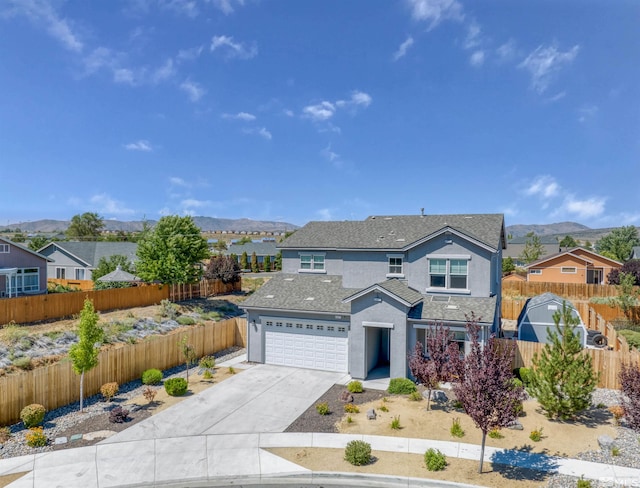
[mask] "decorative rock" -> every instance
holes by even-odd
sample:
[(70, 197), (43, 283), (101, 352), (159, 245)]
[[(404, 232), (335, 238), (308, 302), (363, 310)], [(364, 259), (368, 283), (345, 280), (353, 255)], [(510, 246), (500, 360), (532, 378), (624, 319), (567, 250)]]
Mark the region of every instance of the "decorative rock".
[(91, 441), (97, 439), (101, 439), (110, 437), (115, 434), (116, 434), (116, 432), (109, 430), (100, 430), (102, 431), (98, 431), (84, 434), (82, 438), (85, 440)]
[(370, 420), (375, 420), (377, 417), (377, 415), (374, 409), (369, 409), (367, 412), (367, 419)]
[(598, 437), (598, 443), (601, 449), (607, 450), (608, 451), (615, 447), (615, 443), (614, 439), (607, 435), (603, 435)]
[(63, 437), (56, 437), (54, 441), (54, 445), (57, 445), (66, 444), (68, 441), (67, 437), (61, 436)]
[[(432, 390), (431, 393), (431, 401), (439, 403), (445, 403), (449, 400), (445, 392), (441, 390)], [(425, 399), (429, 399), (429, 391), (425, 390), (422, 394)]]
[(340, 396), (340, 400), (343, 402), (348, 403), (352, 403), (354, 400), (353, 396), (348, 390), (344, 390), (341, 394)]
[(515, 420), (506, 426), (510, 429), (513, 430), (524, 430), (524, 428), (522, 424), (517, 420)]
[(83, 437), (83, 435), (81, 434), (72, 434), (70, 438), (70, 442), (73, 442), (81, 440)]

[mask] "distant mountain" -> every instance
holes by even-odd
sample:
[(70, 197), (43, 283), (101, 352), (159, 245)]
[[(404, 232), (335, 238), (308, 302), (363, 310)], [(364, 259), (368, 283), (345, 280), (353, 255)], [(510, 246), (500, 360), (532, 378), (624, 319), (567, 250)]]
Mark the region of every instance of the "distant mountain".
[(520, 224), (507, 226), (505, 229), (508, 235), (512, 235), (514, 238), (524, 236), (531, 232), (539, 236), (556, 235), (560, 234), (567, 235), (572, 235), (577, 232), (588, 231), (593, 230), (586, 226), (573, 222), (563, 222), (559, 223), (540, 225), (537, 224), (525, 225)]
[[(216, 218), (199, 216), (193, 218), (196, 225), (203, 231), (234, 231), (283, 232), (297, 229), (300, 227), (291, 223), (281, 222), (252, 220), (247, 218), (235, 219)], [(70, 224), (69, 220), (48, 220), (42, 220), (16, 223), (5, 226), (0, 226), (0, 231), (19, 229), (23, 232), (32, 233), (53, 233), (64, 232)], [(143, 227), (143, 221), (130, 221), (104, 220), (105, 230), (110, 231), (119, 231), (132, 232), (141, 231)], [(158, 221), (148, 220), (147, 224), (154, 226)]]

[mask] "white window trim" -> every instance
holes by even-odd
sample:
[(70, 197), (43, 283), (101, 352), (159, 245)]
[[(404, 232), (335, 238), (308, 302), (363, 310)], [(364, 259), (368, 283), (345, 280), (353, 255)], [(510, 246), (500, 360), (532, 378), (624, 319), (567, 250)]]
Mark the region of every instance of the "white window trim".
[[(56, 267), (55, 270), (56, 279), (66, 279), (66, 267)], [(62, 270), (64, 273), (65, 278), (58, 278), (59, 272), (57, 271)]]
[(321, 274), (327, 274), (326, 267), (326, 252), (298, 252), (300, 259), (304, 256), (311, 256), (311, 262), (313, 266), (313, 256), (322, 256), (324, 259), (323, 266), (324, 264), (324, 269), (303, 269), (299, 266), (298, 273)]
[(5, 243), (1, 244), (0, 245), (0, 253), (10, 253), (10, 245)]
[[(86, 268), (79, 267), (75, 267), (77, 268), (74, 268), (74, 279), (77, 280), (86, 280), (87, 272)], [(79, 270), (82, 270), (83, 272), (83, 278), (76, 278), (77, 275)]]
[(542, 269), (530, 269), (529, 272), (529, 274), (536, 275), (542, 275)]
[(395, 328), (393, 323), (379, 322), (363, 321), (362, 324), (363, 327), (367, 327), (384, 328), (391, 329)]
[[(426, 289), (427, 292), (445, 292), (451, 294), (469, 294), (472, 292), (469, 288), (469, 263), (471, 260), (471, 255), (455, 254), (429, 254), (427, 257), (427, 263), (428, 285)], [(450, 260), (463, 260), (467, 261), (467, 288), (453, 288), (449, 287), (451, 274), (450, 269)], [(432, 259), (446, 260), (445, 283), (445, 287), (433, 287), (429, 286), (430, 282), (429, 261)]]
[[(567, 266), (563, 266), (565, 267), (561, 267), (561, 274), (577, 274), (577, 267)], [(574, 270), (572, 271), (564, 271), (566, 270)]]
[(405, 278), (404, 269), (405, 260), (403, 254), (387, 254), (387, 270), (389, 270), (391, 266), (390, 261), (391, 258), (397, 259), (401, 259), (401, 264), (400, 264), (402, 271), (401, 273), (393, 273), (387, 272), (386, 277), (389, 278)]

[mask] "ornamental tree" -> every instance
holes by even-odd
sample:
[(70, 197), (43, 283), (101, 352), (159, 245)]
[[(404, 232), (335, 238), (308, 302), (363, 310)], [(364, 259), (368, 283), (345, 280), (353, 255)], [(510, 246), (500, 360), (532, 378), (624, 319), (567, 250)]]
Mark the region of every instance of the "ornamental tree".
[(245, 270), (249, 269), (248, 264), (248, 255), (246, 251), (243, 251), (243, 252), (240, 259), (240, 266), (241, 270)]
[(80, 411), (83, 412), (84, 384), (84, 374), (98, 365), (99, 345), (103, 338), (103, 330), (98, 325), (99, 316), (95, 310), (92, 301), (87, 298), (84, 302), (84, 306), (80, 314), (80, 320), (78, 330), (78, 334), (79, 342), (72, 345), (69, 351), (69, 356), (71, 360), (74, 371), (80, 375)]
[(240, 280), (240, 267), (235, 259), (231, 256), (226, 256), (219, 254), (210, 259), (205, 271), (204, 276), (209, 279), (218, 279), (225, 283), (234, 283)]
[(630, 258), (633, 246), (640, 246), (640, 238), (638, 234), (638, 230), (634, 225), (629, 225), (614, 229), (596, 243), (596, 249), (598, 253), (615, 260), (623, 262)]
[(467, 334), (472, 340), (470, 351), (462, 361), (461, 376), (453, 385), (453, 391), (476, 426), (482, 433), (481, 451), (478, 472), (482, 473), (485, 444), (487, 433), (493, 429), (507, 426), (516, 420), (517, 414), (516, 406), (524, 399), (524, 388), (515, 384), (511, 373), (515, 349), (514, 344), (510, 343), (502, 346), (493, 336), (482, 346), (479, 341), (480, 329), (477, 319), (473, 313), (467, 320)]
[(526, 239), (524, 248), (520, 257), (524, 262), (528, 264), (537, 260), (544, 255), (544, 247), (541, 241), (539, 236), (532, 232), (531, 232), (526, 235)]
[(623, 364), (619, 377), (621, 388), (623, 394), (622, 399), (622, 404), (624, 411), (624, 415), (629, 426), (636, 431), (640, 431), (640, 363), (634, 364)]
[(258, 273), (259, 271), (259, 266), (256, 252), (253, 252), (251, 256), (251, 271), (254, 273)]
[(67, 238), (71, 240), (94, 241), (99, 239), (104, 228), (104, 219), (94, 212), (86, 212), (80, 215), (74, 215), (71, 220), (70, 224), (66, 231)]
[(270, 272), (271, 270), (271, 259), (269, 255), (266, 255), (264, 258), (263, 264), (263, 268), (265, 272)]
[(573, 330), (580, 322), (579, 318), (573, 315), (572, 310), (564, 301), (562, 311), (556, 311), (553, 316), (555, 330), (547, 329), (549, 343), (545, 344), (540, 354), (535, 353), (532, 361), (533, 365), (530, 384), (528, 388), (529, 393), (536, 397), (541, 407), (549, 418), (571, 419), (590, 406), (592, 393), (597, 385), (598, 375), (593, 371), (592, 357), (584, 353), (579, 335)]
[(614, 269), (608, 274), (607, 278), (609, 284), (613, 285), (617, 285), (621, 284), (620, 278), (622, 274), (628, 274), (632, 275), (634, 279), (632, 285), (640, 285), (640, 259), (634, 259), (628, 261), (624, 263), (622, 267), (618, 269)]
[(177, 216), (163, 216), (152, 230), (144, 234), (138, 244), (137, 252), (138, 260), (136, 267), (136, 274), (145, 281), (158, 281), (162, 283), (195, 283), (201, 278), (202, 272), (200, 262), (210, 256), (207, 241), (202, 236), (200, 230), (190, 216), (181, 217)]
[(118, 266), (124, 271), (130, 273), (134, 273), (135, 269), (133, 265), (129, 260), (127, 256), (121, 255), (111, 255), (108, 259), (105, 257), (101, 257), (92, 273), (92, 278), (94, 282), (100, 280), (98, 279), (116, 270)]

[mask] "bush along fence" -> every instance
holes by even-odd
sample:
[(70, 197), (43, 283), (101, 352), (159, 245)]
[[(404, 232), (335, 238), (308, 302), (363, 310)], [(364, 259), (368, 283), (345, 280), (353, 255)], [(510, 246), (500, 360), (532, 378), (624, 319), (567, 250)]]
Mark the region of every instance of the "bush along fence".
[[(155, 335), (135, 344), (119, 344), (113, 347), (104, 349), (100, 352), (98, 366), (85, 373), (84, 388), (86, 397), (99, 393), (102, 385), (106, 383), (115, 382), (122, 384), (138, 379), (146, 369), (155, 368), (162, 370), (184, 364), (184, 358), (178, 346), (179, 340), (186, 336), (187, 343), (193, 346), (197, 357), (213, 354), (233, 346), (246, 347), (247, 333), (247, 319), (235, 317), (218, 322), (211, 322), (167, 335)], [(75, 373), (69, 360), (64, 360), (58, 363), (28, 371), (0, 377), (0, 425), (9, 425), (20, 420), (20, 410), (29, 404), (36, 403), (43, 405), (48, 411), (78, 401), (80, 388), (80, 376)]]

